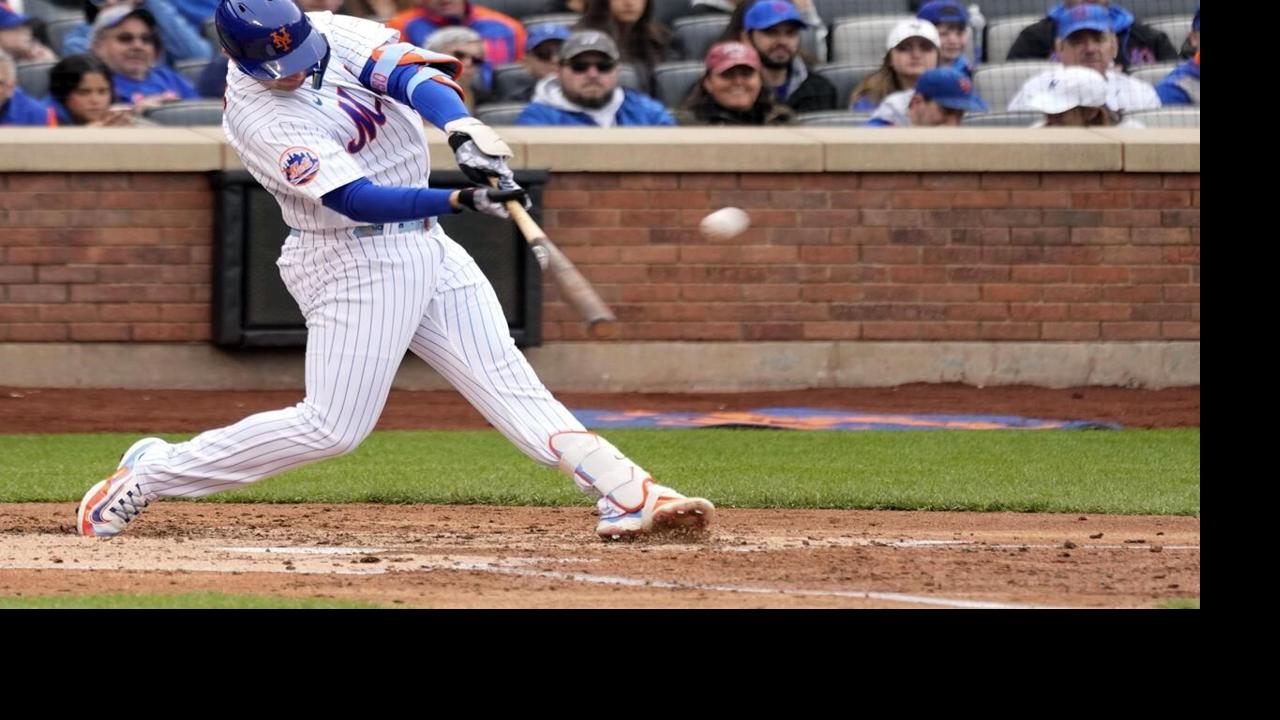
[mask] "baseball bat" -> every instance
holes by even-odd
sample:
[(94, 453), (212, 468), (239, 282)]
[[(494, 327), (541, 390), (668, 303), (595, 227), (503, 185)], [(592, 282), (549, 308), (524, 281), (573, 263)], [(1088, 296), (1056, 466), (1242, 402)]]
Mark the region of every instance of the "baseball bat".
[[(617, 332), (615, 316), (599, 296), (590, 283), (548, 237), (519, 201), (512, 200), (506, 203), (507, 209), (529, 245), (544, 250), (546, 254), (546, 267), (565, 299), (587, 323), (590, 335), (598, 339), (613, 338)], [(496, 187), (497, 179), (493, 178), (490, 183)]]

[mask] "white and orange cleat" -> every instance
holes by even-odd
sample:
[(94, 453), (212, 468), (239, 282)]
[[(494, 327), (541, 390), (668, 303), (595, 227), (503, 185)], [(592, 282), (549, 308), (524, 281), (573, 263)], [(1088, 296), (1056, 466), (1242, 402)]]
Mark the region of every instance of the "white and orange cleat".
[(80, 535), (109, 538), (118, 534), (150, 504), (139, 488), (137, 478), (133, 470), (139, 459), (149, 450), (166, 442), (160, 438), (148, 437), (135, 442), (122, 456), (115, 473), (91, 487), (80, 502), (77, 518), (77, 530)]
[(657, 484), (647, 472), (630, 460), (605, 439), (593, 433), (577, 431), (558, 433), (551, 438), (550, 447), (558, 459), (559, 466), (583, 490), (598, 497), (597, 507), (600, 519), (595, 533), (604, 540), (626, 540), (648, 537), (701, 534), (709, 530), (715, 508), (711, 502), (702, 498), (689, 498), (670, 488)]
[(597, 535), (606, 540), (626, 540), (652, 536), (698, 535), (707, 531), (714, 516), (715, 506), (708, 500), (701, 498), (689, 498), (667, 487), (657, 484), (650, 477), (642, 480), (642, 501), (638, 506), (631, 508), (622, 507), (609, 496), (602, 497), (596, 502), (600, 518), (596, 530)]

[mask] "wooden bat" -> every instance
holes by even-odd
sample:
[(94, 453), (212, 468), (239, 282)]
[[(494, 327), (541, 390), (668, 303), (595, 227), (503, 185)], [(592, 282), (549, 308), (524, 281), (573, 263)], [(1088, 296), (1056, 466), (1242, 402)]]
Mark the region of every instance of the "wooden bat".
[[(506, 203), (507, 208), (522, 234), (537, 255), (539, 249), (545, 252), (546, 261), (544, 266), (559, 288), (566, 301), (578, 312), (588, 325), (588, 332), (593, 338), (604, 339), (615, 337), (617, 333), (616, 318), (588, 281), (548, 237), (519, 201), (512, 200)], [(496, 187), (497, 179), (491, 177), (491, 183)]]

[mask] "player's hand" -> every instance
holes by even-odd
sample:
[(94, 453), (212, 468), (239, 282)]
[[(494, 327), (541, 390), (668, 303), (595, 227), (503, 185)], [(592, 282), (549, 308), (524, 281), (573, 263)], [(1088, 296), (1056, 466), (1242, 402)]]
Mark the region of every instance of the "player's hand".
[(459, 191), (457, 197), (457, 202), (460, 206), (500, 218), (509, 219), (510, 215), (505, 203), (513, 200), (528, 204), (528, 195), (524, 189), (517, 186), (511, 189), (470, 188)]
[(496, 177), (505, 186), (514, 184), (514, 176), (505, 159), (514, 156), (508, 145), (489, 127), (475, 118), (467, 117), (447, 123), (443, 128), (448, 134), (448, 141), (455, 154), (458, 166), (471, 181), (479, 185), (488, 185), (489, 177)]

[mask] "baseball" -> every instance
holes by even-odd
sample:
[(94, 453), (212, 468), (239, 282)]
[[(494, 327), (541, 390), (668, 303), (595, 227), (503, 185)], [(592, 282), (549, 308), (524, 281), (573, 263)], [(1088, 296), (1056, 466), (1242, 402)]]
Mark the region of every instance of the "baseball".
[(716, 239), (726, 239), (738, 236), (750, 226), (750, 219), (746, 212), (736, 207), (727, 207), (716, 211), (704, 217), (700, 223), (700, 230), (705, 237)]

